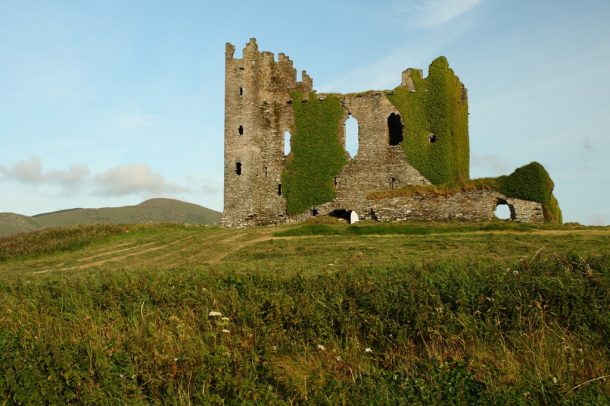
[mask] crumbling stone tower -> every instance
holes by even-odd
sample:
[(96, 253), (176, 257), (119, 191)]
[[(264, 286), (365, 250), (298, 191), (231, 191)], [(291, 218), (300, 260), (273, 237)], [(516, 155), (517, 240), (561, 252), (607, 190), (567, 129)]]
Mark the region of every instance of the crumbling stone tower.
[[(494, 218), (494, 209), (500, 204), (508, 204), (515, 221), (541, 221), (560, 212), (552, 193), (552, 182), (543, 167), (527, 165), (519, 174), (480, 181), (469, 181), (468, 107), (466, 90), (442, 56), (430, 65), (428, 77), (424, 78), (421, 69), (408, 69), (402, 73), (402, 83), (393, 90), (343, 94), (319, 94), (314, 91), (312, 80), (304, 70), (298, 83), (292, 61), (281, 52), (276, 59), (271, 52), (260, 52), (254, 38), (245, 45), (242, 59), (235, 58), (235, 47), (227, 42), (225, 60), (224, 208), (222, 224), (227, 227), (238, 227), (296, 222), (318, 215), (331, 215), (351, 219), (355, 213), (362, 219), (397, 221), (414, 219), (445, 220), (450, 219), (481, 220)], [(358, 152), (352, 156), (346, 150), (345, 122), (350, 116), (358, 120)], [(531, 185), (520, 189), (519, 182), (532, 183), (532, 175), (534, 184), (541, 185), (533, 195)], [(291, 143), (290, 154), (284, 155), (285, 142)], [(443, 185), (441, 194), (435, 185)]]
[(259, 224), (278, 222), (286, 213), (286, 202), (281, 189), (281, 174), (286, 158), (284, 154), (284, 132), (292, 130), (294, 118), (291, 107), (292, 93), (301, 84), (296, 82), (296, 72), (290, 59), (280, 52), (277, 63), (272, 52), (259, 52), (256, 40), (251, 38), (243, 51), (243, 59), (234, 59), (235, 48), (232, 44), (226, 43), (225, 90), (225, 170), (224, 185), (225, 193), (223, 223), (228, 226), (237, 226), (252, 222)]

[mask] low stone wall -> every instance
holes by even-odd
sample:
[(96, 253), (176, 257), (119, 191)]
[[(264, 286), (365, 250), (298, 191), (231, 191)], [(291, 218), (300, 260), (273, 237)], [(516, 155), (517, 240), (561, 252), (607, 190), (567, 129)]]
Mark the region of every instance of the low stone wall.
[(511, 219), (518, 222), (544, 223), (543, 209), (540, 203), (507, 197), (495, 191), (483, 190), (470, 190), (446, 195), (418, 195), (376, 199), (361, 200), (349, 207), (345, 206), (345, 201), (337, 199), (333, 202), (320, 205), (307, 212), (294, 216), (253, 216), (233, 224), (232, 227), (242, 227), (287, 224), (296, 224), (318, 215), (330, 215), (334, 212), (339, 211), (348, 212), (355, 211), (361, 220), (371, 220), (383, 222), (412, 221), (446, 221), (450, 220), (465, 221), (488, 221), (494, 219), (496, 207), (501, 204), (507, 204), (511, 213)]
[(507, 204), (510, 208), (512, 220), (519, 222), (544, 222), (542, 207), (540, 203), (511, 198), (494, 191), (479, 190), (461, 192), (450, 195), (419, 195), (388, 198), (376, 200), (367, 200), (366, 204), (357, 208), (345, 208), (349, 210), (356, 210), (360, 218), (374, 220), (383, 222), (416, 220), (439, 221), (455, 220), (470, 221), (480, 221), (491, 220), (495, 218), (495, 209), (500, 204)]

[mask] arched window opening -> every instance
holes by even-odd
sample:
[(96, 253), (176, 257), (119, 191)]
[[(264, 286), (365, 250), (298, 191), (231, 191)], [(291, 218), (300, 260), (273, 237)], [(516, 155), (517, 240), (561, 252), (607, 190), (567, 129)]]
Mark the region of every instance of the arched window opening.
[(514, 220), (515, 218), (514, 208), (510, 205), (504, 200), (498, 200), (494, 213), (496, 218), (502, 220)]
[(242, 166), (241, 162), (237, 161), (239, 162), (236, 162), (236, 173), (239, 177), (241, 175), (242, 171)]
[(291, 135), (289, 131), (287, 129), (284, 134), (284, 155), (287, 156), (290, 154), (291, 150)]
[(241, 124), (238, 128), (238, 131), (239, 135), (243, 135), (244, 131), (244, 129), (242, 125)]
[(403, 140), (403, 126), (400, 115), (393, 113), (391, 113), (388, 118), (389, 145), (399, 145)]
[(359, 141), (358, 134), (359, 130), (358, 125), (358, 121), (354, 117), (350, 115), (346, 121), (344, 125), (345, 129), (345, 149), (351, 158), (355, 158), (358, 152), (359, 146)]

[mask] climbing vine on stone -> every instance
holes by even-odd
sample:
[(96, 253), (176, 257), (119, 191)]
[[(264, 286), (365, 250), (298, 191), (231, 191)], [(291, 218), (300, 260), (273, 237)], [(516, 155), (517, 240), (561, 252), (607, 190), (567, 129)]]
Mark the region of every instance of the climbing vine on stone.
[(458, 78), (450, 68), (445, 57), (439, 57), (430, 64), (428, 77), (423, 79), (419, 70), (413, 70), (412, 75), (415, 91), (411, 92), (406, 86), (398, 86), (393, 92), (388, 92), (387, 97), (400, 113), (405, 127), (405, 136), (402, 144), (407, 161), (434, 184), (452, 184), (468, 181), (469, 175), (468, 109), (466, 91)]
[(282, 175), (283, 188), (287, 203), (287, 211), (290, 215), (301, 213), (316, 205), (331, 201), (335, 198), (334, 179), (346, 163), (345, 153), (339, 139), (339, 133), (343, 111), (340, 101), (336, 96), (329, 95), (323, 100), (319, 100), (313, 92), (307, 100), (303, 100), (302, 93), (294, 92), (293, 97), (293, 107), (295, 119), (295, 128), (293, 132), (291, 151)]

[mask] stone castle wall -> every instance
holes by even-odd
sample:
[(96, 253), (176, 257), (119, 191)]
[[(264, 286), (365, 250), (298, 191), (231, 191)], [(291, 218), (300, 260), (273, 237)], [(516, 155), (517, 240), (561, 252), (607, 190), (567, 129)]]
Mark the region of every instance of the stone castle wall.
[(230, 44), (226, 45), (225, 90), (225, 172), (224, 187), (225, 193), (223, 217), (222, 223), (226, 226), (253, 225), (279, 222), (285, 213), (285, 199), (278, 191), (285, 160), (284, 151), (284, 132), (294, 127), (293, 111), (289, 104), (292, 97), (292, 92), (296, 87), (296, 72), (290, 59), (281, 53), (276, 62), (273, 54), (269, 52), (259, 52), (256, 42), (253, 38), (245, 47), (242, 59), (234, 59), (234, 46)]
[[(515, 199), (509, 199), (496, 192), (484, 191), (461, 192), (450, 196), (415, 196), (376, 200), (366, 199), (371, 192), (395, 189), (408, 185), (430, 185), (429, 180), (407, 162), (401, 145), (390, 145), (389, 115), (399, 115), (399, 123), (408, 123), (410, 117), (400, 117), (396, 108), (381, 90), (354, 94), (337, 95), (344, 109), (343, 123), (352, 115), (358, 122), (358, 152), (353, 158), (345, 151), (348, 161), (335, 179), (335, 199), (294, 217), (286, 214), (286, 200), (282, 192), (281, 179), (287, 158), (284, 154), (284, 132), (294, 133), (295, 124), (292, 95), (296, 90), (303, 94), (303, 102), (307, 103), (309, 97), (326, 98), (324, 94), (309, 93), (313, 90), (313, 80), (303, 70), (301, 82), (297, 82), (292, 60), (280, 53), (277, 60), (271, 52), (259, 52), (255, 39), (251, 39), (243, 50), (243, 58), (234, 58), (235, 46), (226, 44), (225, 89), (225, 130), (224, 149), (225, 153), (224, 204), (222, 224), (227, 227), (238, 227), (299, 222), (315, 215), (323, 215), (338, 211), (356, 211), (361, 218), (388, 221), (419, 219), (424, 220), (484, 220), (493, 219), (496, 206), (501, 202), (508, 203), (517, 221), (543, 221), (541, 204)], [(410, 92), (415, 92), (410, 69), (403, 72), (402, 83)], [(345, 147), (345, 126), (336, 136)]]

